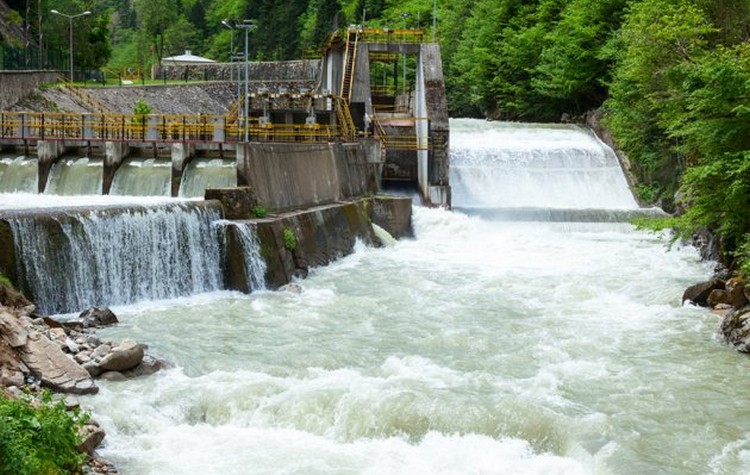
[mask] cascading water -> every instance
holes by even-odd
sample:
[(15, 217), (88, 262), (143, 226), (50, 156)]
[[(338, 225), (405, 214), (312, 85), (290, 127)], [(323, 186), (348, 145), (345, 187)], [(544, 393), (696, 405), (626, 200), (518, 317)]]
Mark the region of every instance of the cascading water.
[(265, 284), (266, 264), (262, 256), (260, 242), (257, 235), (257, 230), (255, 226), (247, 223), (237, 222), (223, 220), (216, 223), (223, 230), (225, 235), (228, 228), (232, 228), (236, 233), (242, 252), (242, 257), (244, 261), (244, 269), (246, 281), (251, 291), (265, 290)]
[(179, 192), (179, 197), (190, 198), (203, 197), (206, 189), (211, 188), (225, 188), (237, 186), (236, 169), (236, 165), (234, 160), (215, 159), (192, 159), (187, 165), (183, 173), (182, 179)]
[(76, 311), (95, 305), (125, 304), (143, 300), (163, 299), (221, 289), (222, 285), (220, 247), (211, 223), (221, 217), (219, 209), (186, 204), (147, 208), (131, 207), (123, 210), (103, 209), (78, 212), (70, 211), (7, 219), (13, 230), (16, 253), (21, 259), (19, 271), (42, 311), (55, 313)]
[(35, 159), (30, 159), (22, 156), (16, 157), (0, 157), (0, 193), (16, 193), (20, 192), (29, 193), (37, 193), (38, 189), (38, 178), (37, 167), (38, 161)]
[[(669, 251), (657, 237), (635, 231), (626, 223), (586, 224), (502, 221), (446, 210), (415, 208), (415, 239), (376, 249), (360, 246), (355, 254), (313, 272), (301, 284), (302, 292), (214, 293), (166, 302), (147, 302), (115, 309), (122, 323), (103, 332), (104, 338), (136, 338), (176, 366), (151, 376), (122, 382), (101, 382), (99, 395), (82, 399), (107, 432), (107, 445), (98, 452), (118, 465), (123, 472), (142, 475), (181, 474), (432, 474), (604, 474), (663, 473), (689, 475), (744, 473), (750, 460), (750, 420), (745, 361), (713, 339), (717, 319), (703, 310), (680, 305), (683, 288), (710, 275), (711, 266), (700, 262), (694, 249), (675, 246)], [(472, 155), (473, 142), (486, 142), (486, 153), (473, 164), (496, 178), (485, 182), (478, 172), (470, 181), (456, 158), (458, 177), (464, 180), (456, 198), (461, 206), (518, 207), (577, 209), (631, 207), (613, 186), (604, 187), (599, 201), (562, 196), (563, 187), (577, 194), (591, 193), (605, 173), (574, 173), (572, 178), (561, 164), (555, 174), (517, 169), (516, 177), (529, 176), (525, 192), (548, 193), (555, 198), (510, 202), (486, 198), (502, 178), (490, 163), (507, 154), (505, 128), (532, 136), (537, 147), (558, 148), (567, 135), (558, 129), (451, 121), (453, 153)], [(569, 140), (580, 151), (581, 130), (571, 129)], [(555, 187), (578, 179), (577, 186)]]
[(117, 170), (114, 177), (110, 194), (115, 195), (140, 196), (171, 196), (171, 175), (172, 165), (170, 159), (126, 159)]
[(589, 131), (574, 125), (535, 125), (476, 121), (456, 122), (457, 132), (451, 153), (451, 181), (454, 206), (492, 219), (542, 221), (626, 221), (632, 217), (655, 212), (639, 209), (628, 186), (614, 152)]
[(45, 190), (46, 194), (67, 195), (102, 195), (103, 159), (81, 158), (63, 158), (58, 161), (52, 166)]

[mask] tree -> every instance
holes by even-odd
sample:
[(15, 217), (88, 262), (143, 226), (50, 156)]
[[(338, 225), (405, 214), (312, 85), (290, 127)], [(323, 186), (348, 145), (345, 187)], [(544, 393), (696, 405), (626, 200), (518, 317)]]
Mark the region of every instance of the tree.
[(139, 23), (142, 28), (142, 32), (153, 46), (157, 61), (159, 63), (164, 56), (166, 38), (166, 33), (169, 28), (178, 18), (177, 8), (178, 8), (177, 0), (135, 0), (135, 7), (137, 14)]

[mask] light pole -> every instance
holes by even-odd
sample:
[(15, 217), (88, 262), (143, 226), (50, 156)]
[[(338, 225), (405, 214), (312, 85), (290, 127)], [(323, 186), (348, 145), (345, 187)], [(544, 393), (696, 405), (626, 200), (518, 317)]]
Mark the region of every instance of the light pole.
[(72, 20), (75, 18), (91, 14), (91, 11), (85, 11), (81, 13), (73, 15), (64, 14), (52, 8), (51, 13), (59, 15), (65, 17), (69, 19), (69, 55), (70, 76), (69, 81), (72, 83), (74, 80), (73, 76), (74, 72), (73, 53), (73, 24)]
[[(403, 57), (403, 74), (402, 89), (405, 94), (406, 90), (406, 55), (404, 52)], [(408, 16), (409, 18), (409, 13), (403, 12), (401, 16), (403, 20), (403, 26), (404, 30), (406, 30), (406, 20)], [(405, 36), (405, 31), (404, 33)]]
[(244, 56), (245, 62), (244, 95), (244, 142), (247, 143), (249, 134), (248, 120), (249, 112), (249, 66), (248, 43), (248, 32), (257, 28), (253, 20), (244, 20), (242, 24), (238, 24), (236, 28), (241, 28), (245, 30), (245, 43)]
[(234, 49), (233, 45), (234, 31), (234, 25), (233, 27), (234, 22), (230, 22), (230, 21), (226, 19), (221, 21), (223, 25), (230, 29), (230, 83), (233, 79), (233, 67), (234, 69), (233, 63)]
[(437, 7), (437, 0), (433, 0), (433, 13), (432, 38), (434, 44), (436, 40), (436, 27)]

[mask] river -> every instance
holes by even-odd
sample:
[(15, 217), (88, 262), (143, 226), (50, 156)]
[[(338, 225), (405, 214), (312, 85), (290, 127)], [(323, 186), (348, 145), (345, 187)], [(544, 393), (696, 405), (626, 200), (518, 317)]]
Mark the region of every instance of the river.
[[(701, 263), (694, 249), (674, 246), (623, 223), (539, 222), (529, 218), (528, 210), (553, 209), (590, 210), (592, 216), (636, 207), (609, 152), (585, 131), (572, 127), (523, 127), (463, 120), (452, 122), (452, 180), (457, 211), (414, 208), (415, 237), (385, 248), (358, 247), (354, 254), (313, 272), (300, 283), (303, 292), (209, 293), (114, 308), (122, 323), (103, 332), (104, 338), (135, 338), (175, 366), (155, 375), (123, 382), (101, 382), (100, 394), (82, 400), (109, 434), (100, 453), (130, 475), (202, 474), (735, 474), (750, 464), (750, 398), (743, 384), (750, 362), (716, 339), (717, 318), (704, 310), (680, 305), (683, 288), (710, 275), (711, 264)], [(527, 219), (509, 221), (485, 211), (513, 208)], [(502, 169), (512, 169), (513, 179), (504, 181)]]

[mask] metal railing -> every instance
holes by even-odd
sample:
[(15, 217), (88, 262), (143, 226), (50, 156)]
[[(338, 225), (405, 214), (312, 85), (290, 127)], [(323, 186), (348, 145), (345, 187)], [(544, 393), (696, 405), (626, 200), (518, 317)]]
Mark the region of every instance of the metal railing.
[[(237, 123), (236, 118), (222, 115), (164, 115), (39, 113), (25, 112), (0, 112), (0, 140), (8, 141), (15, 140), (33, 141), (38, 140), (99, 141), (157, 142), (192, 142), (221, 143), (242, 142), (244, 138), (244, 123)], [(250, 118), (247, 123), (249, 140), (271, 142), (324, 142), (339, 141), (350, 137), (340, 126), (324, 124), (279, 124), (263, 123), (257, 118)]]
[(362, 40), (367, 42), (376, 43), (422, 43), (424, 38), (424, 30), (420, 29), (399, 29), (377, 28), (365, 28), (360, 31), (363, 36)]

